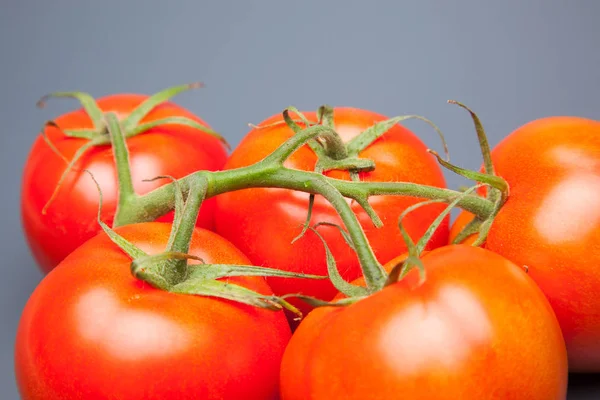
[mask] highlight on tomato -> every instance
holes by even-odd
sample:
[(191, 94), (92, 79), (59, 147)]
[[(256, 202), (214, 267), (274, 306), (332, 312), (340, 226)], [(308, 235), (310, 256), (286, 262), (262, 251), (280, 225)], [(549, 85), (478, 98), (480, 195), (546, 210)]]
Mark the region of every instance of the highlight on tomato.
[[(146, 181), (162, 174), (179, 178), (199, 170), (220, 170), (226, 161), (227, 151), (222, 139), (199, 117), (168, 100), (172, 96), (199, 85), (183, 85), (164, 90), (152, 96), (133, 94), (115, 94), (95, 100), (85, 93), (54, 93), (53, 97), (74, 97), (82, 103), (82, 108), (61, 115), (46, 125), (33, 144), (24, 167), (21, 194), (21, 213), (26, 239), (41, 270), (47, 273), (78, 246), (99, 232), (96, 216), (98, 208), (98, 194), (94, 183), (83, 170), (88, 170), (94, 174), (104, 194), (103, 220), (111, 226), (118, 201), (117, 173), (111, 145), (111, 140), (104, 115), (113, 112), (118, 118), (128, 146), (133, 188), (136, 194), (144, 194), (164, 184), (165, 180)], [(214, 198), (204, 202), (197, 225), (211, 230), (214, 225)], [(157, 220), (172, 222), (173, 212)]]
[[(353, 157), (363, 161), (371, 160), (375, 167), (356, 174), (353, 178), (364, 182), (384, 182), (401, 181), (425, 184), (442, 188), (446, 186), (442, 170), (423, 142), (407, 128), (375, 112), (349, 107), (337, 107), (329, 110), (329, 115), (322, 109), (318, 112), (290, 113), (290, 117), (300, 127), (318, 123), (331, 126), (339, 136), (342, 143), (305, 145), (293, 153), (284, 164), (288, 168), (312, 172), (325, 162), (338, 161)], [(218, 195), (216, 203), (216, 231), (232, 242), (246, 254), (254, 264), (285, 270), (322, 275), (327, 275), (326, 258), (321, 241), (313, 231), (307, 231), (299, 238), (306, 220), (310, 196), (306, 193), (281, 188), (251, 188)], [(378, 260), (384, 264), (406, 248), (397, 226), (398, 216), (408, 207), (418, 202), (419, 198), (397, 195), (371, 196), (369, 203), (382, 222), (382, 226), (377, 227), (359, 202), (348, 200), (361, 225)], [(260, 161), (295, 134), (279, 113), (267, 119), (251, 130), (233, 151), (225, 165), (226, 170), (247, 166)], [(343, 278), (350, 280), (362, 275), (358, 259), (336, 226), (343, 225), (336, 211), (326, 199), (316, 195), (309, 224), (330, 223), (317, 228), (331, 249)], [(300, 293), (329, 301), (337, 292), (329, 281), (271, 278), (267, 280), (277, 294)], [(435, 218), (444, 208), (444, 204), (433, 204), (422, 208), (408, 216), (404, 225), (413, 238), (419, 238)], [(446, 244), (448, 239), (448, 218), (427, 245), (429, 249)], [(345, 180), (352, 179), (350, 172), (339, 169), (322, 171), (325, 176)], [(311, 309), (305, 303), (289, 300), (304, 311)], [(377, 136), (364, 136), (369, 129), (371, 134), (378, 130)], [(315, 149), (324, 149), (325, 154), (316, 154)]]
[[(455, 245), (437, 248), (422, 255), (425, 275), (423, 282), (417, 268), (412, 269), (404, 278), (367, 297), (345, 306), (325, 306), (314, 309), (300, 324), (286, 348), (281, 367), (281, 400), (378, 399), (502, 399), (563, 400), (566, 395), (568, 372), (566, 348), (557, 319), (546, 297), (521, 267), (488, 250), (466, 245)], [(388, 272), (393, 265), (385, 265)]]
[[(18, 328), (15, 347), (15, 370), (19, 391), (23, 400), (94, 399), (118, 398), (124, 400), (151, 399), (276, 399), (278, 395), (280, 361), (292, 332), (283, 313), (219, 298), (175, 293), (157, 289), (130, 273), (131, 258), (103, 232), (86, 242), (67, 257), (41, 281), (26, 304)], [(251, 265), (246, 256), (225, 239), (205, 229), (195, 228), (189, 253), (208, 264), (228, 264)], [(149, 255), (163, 252), (169, 238), (171, 223), (150, 222), (123, 226), (114, 231)], [(233, 284), (269, 296), (272, 291), (261, 276), (231, 276), (205, 288), (231, 288)], [(199, 272), (209, 271), (209, 267), (203, 267)], [(186, 292), (185, 285), (178, 292)]]
[(496, 173), (507, 181), (510, 187), (510, 195), (494, 220), (484, 247), (507, 258), (518, 265), (527, 267), (531, 278), (537, 283), (549, 300), (559, 320), (567, 347), (571, 372), (600, 372), (600, 297), (597, 290), (600, 286), (600, 221), (600, 122), (580, 117), (560, 116), (534, 120), (520, 127), (507, 136), (493, 149), (491, 154)]

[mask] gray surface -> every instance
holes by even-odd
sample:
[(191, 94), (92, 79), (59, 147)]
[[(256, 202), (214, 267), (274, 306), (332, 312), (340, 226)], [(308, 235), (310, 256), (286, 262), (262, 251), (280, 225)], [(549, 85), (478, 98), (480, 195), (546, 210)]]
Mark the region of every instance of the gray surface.
[[(526, 2), (466, 1), (298, 1), (129, 2), (23, 1), (4, 1), (0, 9), (0, 114), (3, 132), (0, 136), (0, 169), (4, 186), (0, 193), (3, 210), (0, 246), (4, 269), (0, 292), (0, 386), (3, 399), (17, 399), (11, 355), (15, 330), (23, 304), (41, 277), (23, 240), (18, 211), (20, 173), (29, 148), (43, 121), (74, 106), (70, 101), (58, 101), (41, 111), (33, 106), (39, 96), (53, 90), (83, 90), (99, 96), (121, 91), (150, 93), (171, 85), (200, 80), (207, 84), (207, 88), (180, 96), (177, 101), (201, 115), (235, 145), (247, 130), (246, 123), (255, 123), (289, 105), (314, 109), (323, 103), (364, 107), (390, 116), (408, 113), (422, 114), (434, 120), (447, 134), (453, 160), (474, 169), (480, 162), (471, 122), (466, 113), (444, 102), (451, 97), (474, 107), (486, 125), (492, 146), (514, 128), (534, 118), (557, 114), (568, 114), (600, 119), (600, 55), (598, 51), (600, 3), (594, 0), (570, 2), (531, 0)], [(407, 123), (433, 148), (440, 149), (433, 132), (421, 123)], [(593, 388), (578, 385), (579, 398), (591, 397)], [(464, 181), (448, 175), (450, 185), (455, 188)]]

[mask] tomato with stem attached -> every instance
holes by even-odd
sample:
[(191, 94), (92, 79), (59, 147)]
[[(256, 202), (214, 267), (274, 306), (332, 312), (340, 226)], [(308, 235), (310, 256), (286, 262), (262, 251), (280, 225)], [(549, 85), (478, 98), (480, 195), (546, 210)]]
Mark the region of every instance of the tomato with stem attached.
[[(274, 311), (213, 297), (173, 293), (154, 288), (147, 283), (134, 277), (130, 271), (131, 258), (102, 233), (80, 246), (43, 279), (26, 304), (18, 327), (15, 349), (15, 370), (19, 390), (24, 400), (95, 399), (232, 399), (276, 399), (278, 395), (278, 380), (281, 358), (292, 332), (282, 311)], [(197, 227), (193, 234), (189, 253), (209, 264), (225, 264), (250, 265), (249, 260), (229, 242), (212, 232)], [(172, 224), (157, 222), (126, 225), (114, 231), (148, 254), (162, 253), (167, 244)], [(269, 296), (272, 292), (262, 277), (238, 277), (225, 278), (230, 282)]]
[(438, 247), (422, 255), (422, 261), (427, 275), (421, 284), (418, 269), (411, 270), (402, 280), (350, 305), (339, 307), (320, 307), (310, 312), (296, 330), (284, 354), (281, 370), (281, 400), (378, 399), (507, 399), (558, 400), (566, 397), (568, 374), (566, 348), (555, 314), (544, 295), (523, 269), (499, 255), (485, 249), (464, 245)]
[[(35, 141), (25, 164), (21, 191), (21, 212), (25, 235), (35, 258), (43, 272), (48, 272), (79, 245), (99, 232), (96, 216), (98, 208), (98, 193), (94, 183), (83, 170), (88, 169), (97, 179), (104, 195), (103, 220), (111, 226), (117, 206), (118, 192), (117, 174), (109, 137), (102, 120), (102, 113), (114, 112), (123, 124), (134, 121), (123, 129), (127, 142), (134, 190), (138, 194), (146, 193), (169, 181), (163, 180), (146, 181), (162, 175), (179, 178), (199, 170), (220, 170), (228, 157), (226, 148), (218, 137), (207, 133), (210, 129), (209, 125), (191, 112), (169, 101), (161, 101), (140, 113), (142, 105), (146, 105), (165, 91), (153, 96), (130, 94), (117, 94), (98, 99), (91, 112), (83, 108), (61, 115), (43, 129), (50, 145), (41, 134)], [(204, 201), (197, 226), (213, 229), (214, 198)], [(173, 214), (169, 213), (158, 221), (171, 222)], [(75, 158), (79, 158), (71, 167), (66, 164)], [(175, 93), (182, 91), (182, 86)]]
[[(252, 188), (218, 195), (216, 206), (216, 231), (231, 241), (247, 255), (254, 264), (291, 271), (327, 275), (325, 251), (317, 235), (309, 229), (299, 240), (293, 241), (300, 234), (307, 217), (309, 194), (286, 189), (272, 188)], [(418, 183), (445, 188), (445, 180), (441, 169), (434, 158), (427, 151), (427, 146), (411, 131), (399, 124), (393, 124), (386, 132), (357, 153), (358, 158), (374, 161), (375, 169), (358, 173), (358, 179), (365, 182), (382, 182), (401, 181)], [(370, 196), (369, 203), (382, 220), (384, 226), (376, 227), (361, 205), (353, 200), (348, 200), (362, 227), (378, 261), (385, 263), (406, 248), (397, 224), (401, 212), (421, 199), (408, 196)], [(294, 131), (285, 123), (281, 115), (274, 115), (249, 132), (232, 153), (226, 164), (225, 170), (246, 166), (260, 161), (293, 135)], [(323, 222), (332, 224), (318, 227), (336, 260), (341, 275), (349, 281), (362, 275), (356, 254), (333, 224), (341, 226), (342, 222), (334, 208), (321, 196), (315, 196), (310, 225)], [(380, 114), (356, 108), (338, 107), (333, 109), (333, 127), (346, 145), (370, 127), (388, 119)], [(268, 277), (268, 281), (276, 294), (301, 293), (329, 301), (337, 293), (330, 281), (321, 281)], [(405, 228), (414, 239), (420, 237), (445, 206), (441, 204), (432, 204), (410, 214), (404, 221)], [(292, 154), (284, 163), (287, 168), (314, 172), (318, 159), (317, 155), (309, 145), (304, 145)], [(445, 220), (429, 243), (428, 249), (448, 243), (448, 219)], [(350, 180), (349, 171), (331, 170), (323, 172), (327, 177)], [(303, 115), (312, 123), (319, 121), (315, 112), (307, 112)], [(310, 308), (300, 302), (293, 303), (306, 311)], [(298, 126), (306, 127), (301, 121)]]

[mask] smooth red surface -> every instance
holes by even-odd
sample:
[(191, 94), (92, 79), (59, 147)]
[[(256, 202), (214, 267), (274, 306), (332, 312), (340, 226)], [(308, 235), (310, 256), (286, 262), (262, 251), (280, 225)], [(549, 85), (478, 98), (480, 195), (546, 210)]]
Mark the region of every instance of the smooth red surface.
[[(115, 213), (117, 198), (117, 179), (112, 150), (109, 144), (88, 150), (62, 184), (58, 195), (48, 209), (46, 216), (40, 213), (49, 199), (66, 167), (66, 163), (46, 144), (40, 135), (35, 141), (25, 164), (22, 187), (21, 213), (26, 237), (36, 260), (44, 272), (48, 272), (79, 245), (100, 231), (96, 218), (98, 210), (98, 191), (92, 179), (82, 170), (89, 169), (99, 183), (103, 194), (103, 221), (111, 225)], [(226, 150), (219, 140), (196, 129), (180, 125), (162, 125), (127, 140), (134, 188), (138, 194), (144, 194), (170, 181), (164, 179), (148, 182), (142, 182), (160, 175), (169, 175), (179, 178), (199, 170), (218, 170), (222, 168), (227, 156)], [(115, 112), (123, 118), (149, 96), (142, 95), (113, 95), (97, 100), (99, 107), (105, 112)], [(67, 138), (55, 127), (48, 127), (45, 132), (57, 149), (69, 160), (86, 141), (81, 139)], [(173, 116), (184, 116), (208, 127), (205, 122), (185, 109), (170, 102), (166, 102), (158, 106), (143, 119), (142, 123)], [(55, 122), (63, 129), (92, 129), (93, 125), (85, 112), (81, 109), (56, 117)], [(203, 204), (198, 221), (198, 226), (213, 229), (214, 199), (208, 199)], [(163, 216), (159, 221), (172, 221), (173, 213)]]
[(550, 301), (559, 319), (567, 345), (571, 371), (600, 372), (600, 263), (600, 122), (576, 117), (552, 117), (533, 121), (521, 127), (508, 136), (493, 149), (492, 156), (497, 173), (510, 184), (510, 197), (495, 220), (487, 238), (486, 248), (503, 255), (517, 264), (529, 266), (529, 274), (540, 286)]
[(383, 399), (439, 400), (472, 399), (558, 400), (565, 399), (568, 378), (566, 349), (557, 320), (545, 296), (521, 268), (500, 256), (487, 250), (464, 245), (436, 248), (422, 257), (427, 273), (425, 282), (419, 286), (417, 269), (410, 272), (404, 280), (350, 306), (338, 308), (326, 307), (313, 310), (298, 327), (285, 352), (281, 369), (282, 400)]
[[(18, 386), (23, 400), (104, 399), (134, 400), (230, 399), (277, 399), (280, 361), (291, 332), (284, 314), (209, 297), (173, 294), (155, 289), (132, 276), (129, 267), (131, 259), (101, 233), (80, 247), (44, 278), (28, 300), (19, 324), (15, 348), (15, 368)], [(202, 258), (208, 263), (250, 264), (248, 259), (230, 243), (210, 231), (197, 229), (193, 237), (190, 253)], [(149, 254), (164, 251), (171, 226), (162, 222), (126, 226), (116, 231)], [(246, 278), (236, 277), (228, 280), (264, 294), (272, 293), (262, 277)]]
[[(292, 240), (300, 233), (307, 216), (309, 194), (283, 189), (255, 188), (217, 195), (216, 216), (216, 231), (230, 240), (256, 264), (285, 270), (323, 275), (327, 275), (325, 251), (321, 241), (313, 232), (307, 231), (304, 237), (292, 244)], [(371, 159), (377, 164), (375, 171), (361, 174), (361, 181), (398, 181), (415, 182), (445, 188), (443, 174), (434, 157), (428, 153), (426, 145), (409, 130), (397, 124), (358, 155), (362, 158)], [(382, 228), (375, 228), (367, 215), (355, 201), (348, 201), (357, 216), (378, 259), (384, 264), (406, 248), (398, 227), (398, 218), (404, 209), (422, 199), (399, 196), (373, 196), (369, 201), (384, 223)], [(285, 124), (251, 130), (233, 152), (224, 167), (230, 169), (249, 165), (262, 159), (294, 134)], [(345, 143), (373, 124), (388, 118), (373, 112), (351, 108), (336, 108), (334, 115), (335, 128)], [(321, 226), (319, 230), (333, 253), (339, 270), (343, 277), (350, 280), (357, 278), (361, 273), (357, 257), (335, 227)], [(329, 300), (337, 293), (328, 280), (267, 278), (276, 294), (301, 293)], [(436, 204), (421, 208), (404, 219), (405, 228), (413, 238), (419, 238), (446, 205)], [(318, 158), (306, 144), (294, 153), (285, 164), (288, 168), (313, 171)], [(330, 222), (343, 225), (335, 210), (323, 197), (316, 196), (311, 223)], [(429, 243), (429, 248), (446, 244), (448, 236), (448, 219), (446, 219)], [(349, 180), (348, 172), (332, 171), (325, 175)], [(283, 119), (276, 114), (259, 125), (265, 126)], [(309, 308), (304, 302), (291, 300), (306, 312)], [(316, 113), (304, 113), (310, 121), (316, 121)]]

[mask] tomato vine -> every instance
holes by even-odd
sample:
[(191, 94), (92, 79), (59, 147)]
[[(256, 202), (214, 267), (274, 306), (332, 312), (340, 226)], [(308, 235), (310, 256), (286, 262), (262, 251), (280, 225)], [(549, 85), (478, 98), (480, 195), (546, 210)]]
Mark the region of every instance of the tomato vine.
[[(488, 173), (467, 172), (453, 166), (433, 152), (442, 165), (454, 171), (488, 184), (497, 190), (490, 190), (491, 197), (485, 198), (448, 189), (406, 182), (374, 182), (348, 181), (325, 176), (321, 172), (325, 169), (339, 169), (355, 172), (376, 167), (371, 160), (360, 159), (356, 155), (359, 149), (366, 146), (399, 121), (412, 117), (427, 120), (418, 116), (397, 117), (375, 125), (364, 132), (347, 145), (343, 143), (333, 127), (326, 123), (333, 111), (324, 105), (320, 110), (322, 123), (308, 124), (302, 129), (290, 118), (289, 111), (298, 111), (291, 107), (283, 111), (284, 121), (297, 133), (272, 153), (259, 162), (249, 166), (223, 171), (198, 171), (182, 178), (175, 182), (166, 184), (144, 195), (136, 195), (131, 180), (125, 131), (131, 125), (130, 121), (119, 121), (115, 114), (107, 113), (102, 116), (112, 146), (118, 176), (119, 200), (114, 220), (113, 227), (154, 220), (175, 208), (176, 186), (186, 198), (201, 196), (192, 200), (195, 208), (200, 207), (203, 200), (226, 192), (255, 187), (285, 188), (322, 196), (332, 205), (341, 217), (360, 262), (369, 292), (372, 293), (382, 289), (388, 277), (375, 255), (356, 216), (346, 201), (346, 197), (355, 200), (367, 211), (376, 226), (378, 221), (368, 202), (370, 196), (387, 195), (410, 196), (450, 203), (472, 213), (482, 221), (489, 221), (502, 204), (495, 199), (495, 192), (506, 193), (508, 188), (503, 180)], [(297, 170), (285, 167), (284, 163), (296, 150), (307, 144), (317, 151), (321, 165), (315, 172)], [(473, 116), (484, 155), (489, 152), (482, 128), (474, 113), (469, 110)], [(191, 232), (180, 236), (181, 243), (188, 242)], [(196, 220), (194, 215), (190, 215), (188, 221)], [(85, 109), (95, 109), (88, 104)]]

